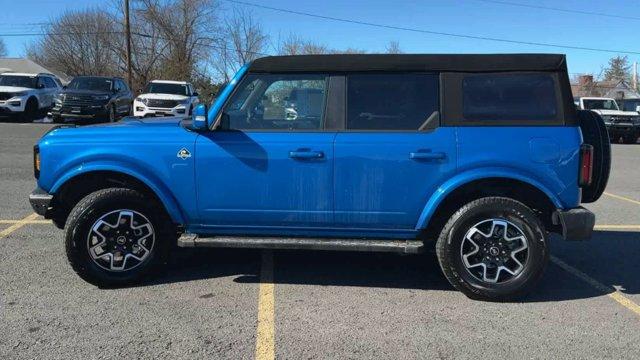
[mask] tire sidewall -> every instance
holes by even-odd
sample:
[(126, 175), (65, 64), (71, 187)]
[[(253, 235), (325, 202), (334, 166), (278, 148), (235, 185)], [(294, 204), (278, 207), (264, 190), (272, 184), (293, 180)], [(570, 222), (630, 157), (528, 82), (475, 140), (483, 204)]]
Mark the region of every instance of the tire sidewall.
[[(147, 201), (140, 197), (131, 197), (124, 194), (104, 197), (98, 197), (86, 204), (78, 215), (67, 223), (66, 230), (66, 242), (69, 259), (86, 274), (85, 280), (105, 286), (111, 286), (134, 282), (153, 268), (165, 258), (167, 250), (166, 232), (163, 228), (163, 222), (157, 211)], [(87, 239), (92, 226), (100, 217), (108, 213), (120, 209), (128, 209), (136, 211), (147, 217), (154, 229), (154, 244), (150, 254), (142, 263), (130, 270), (119, 272), (111, 272), (97, 265), (92, 259), (89, 253)]]
[[(462, 287), (483, 298), (491, 298), (499, 300), (516, 297), (527, 290), (528, 286), (539, 278), (543, 271), (548, 260), (548, 253), (546, 237), (538, 219), (530, 210), (523, 205), (514, 201), (513, 203), (521, 205), (510, 208), (495, 203), (471, 208), (459, 215), (455, 220), (448, 234), (446, 251), (447, 261), (452, 267), (457, 280)], [(502, 283), (493, 284), (482, 281), (473, 276), (465, 267), (460, 251), (461, 244), (468, 230), (482, 221), (493, 218), (507, 220), (521, 229), (526, 237), (528, 242), (529, 252), (523, 271), (515, 277)]]

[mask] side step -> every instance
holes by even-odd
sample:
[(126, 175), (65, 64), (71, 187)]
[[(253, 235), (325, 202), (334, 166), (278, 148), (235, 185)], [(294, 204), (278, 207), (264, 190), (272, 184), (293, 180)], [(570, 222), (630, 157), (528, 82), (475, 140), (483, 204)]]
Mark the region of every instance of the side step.
[(200, 237), (195, 234), (190, 234), (186, 233), (179, 237), (177, 245), (180, 247), (204, 247), (227, 248), (245, 248), (278, 249), (319, 250), (344, 251), (383, 252), (396, 252), (400, 253), (413, 254), (422, 252), (424, 245), (422, 241), (416, 240), (382, 240), (348, 239), (306, 238), (238, 237), (219, 236), (213, 237)]

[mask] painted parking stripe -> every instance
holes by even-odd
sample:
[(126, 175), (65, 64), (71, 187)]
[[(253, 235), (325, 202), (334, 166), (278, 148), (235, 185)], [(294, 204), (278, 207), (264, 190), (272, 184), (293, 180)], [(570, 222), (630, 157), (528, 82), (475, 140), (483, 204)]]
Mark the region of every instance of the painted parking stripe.
[(16, 222), (7, 228), (1, 231), (0, 232), (0, 239), (1, 239), (7, 236), (17, 230), (26, 225), (31, 221), (35, 220), (38, 216), (38, 215), (34, 213), (26, 217), (21, 220), (16, 221)]
[(640, 201), (639, 201), (622, 196), (606, 192), (604, 192), (605, 195), (621, 200), (636, 204), (636, 205), (640, 205)]
[(260, 281), (258, 309), (258, 318), (255, 357), (258, 360), (271, 360), (275, 358), (274, 300), (273, 267), (273, 252), (265, 249), (262, 253), (262, 260)]
[[(41, 220), (35, 219), (37, 220), (32, 220), (24, 222), (27, 224), (51, 224), (53, 223), (49, 220)], [(0, 219), (0, 224), (14, 224), (24, 221), (22, 220), (8, 220)]]
[(617, 225), (595, 225), (594, 229), (597, 230), (631, 230), (640, 231), (640, 225), (621, 225), (615, 224)]
[(566, 271), (586, 282), (594, 288), (611, 298), (624, 307), (633, 312), (640, 317), (640, 306), (628, 298), (624, 296), (621, 292), (614, 288), (606, 285), (589, 276), (585, 273), (570, 265), (555, 256), (551, 256), (551, 261)]

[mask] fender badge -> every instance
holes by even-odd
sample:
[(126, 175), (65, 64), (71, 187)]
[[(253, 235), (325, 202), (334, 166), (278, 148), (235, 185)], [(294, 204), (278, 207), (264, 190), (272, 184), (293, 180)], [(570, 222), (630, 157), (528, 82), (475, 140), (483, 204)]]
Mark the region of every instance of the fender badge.
[(182, 159), (183, 160), (184, 160), (191, 157), (191, 153), (185, 148), (183, 148), (179, 150), (177, 154), (177, 157)]

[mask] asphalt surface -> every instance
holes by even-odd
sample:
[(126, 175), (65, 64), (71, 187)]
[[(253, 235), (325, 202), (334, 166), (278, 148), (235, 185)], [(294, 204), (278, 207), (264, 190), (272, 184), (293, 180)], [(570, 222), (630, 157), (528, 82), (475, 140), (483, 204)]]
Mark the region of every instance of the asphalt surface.
[(32, 172), (32, 145), (52, 125), (0, 123), (0, 235), (0, 271), (0, 359), (136, 358), (222, 358), (237, 359), (268, 358), (272, 351), (276, 358), (437, 358), (442, 359), (523, 358), (640, 359), (640, 185), (640, 145), (613, 145), (613, 172), (605, 196), (589, 207), (596, 213), (600, 228), (590, 242), (570, 243), (554, 238), (551, 243), (553, 259), (535, 292), (519, 302), (503, 304), (473, 301), (452, 289), (440, 272), (435, 255), (403, 256), (392, 254), (280, 251), (273, 253), (273, 262), (265, 266), (265, 255), (261, 251), (181, 249), (172, 254), (170, 267), (145, 285), (122, 289), (99, 289), (81, 280), (71, 269), (64, 254), (62, 232), (49, 223), (30, 222), (14, 230), (18, 221), (33, 213), (26, 198), (35, 185)]

